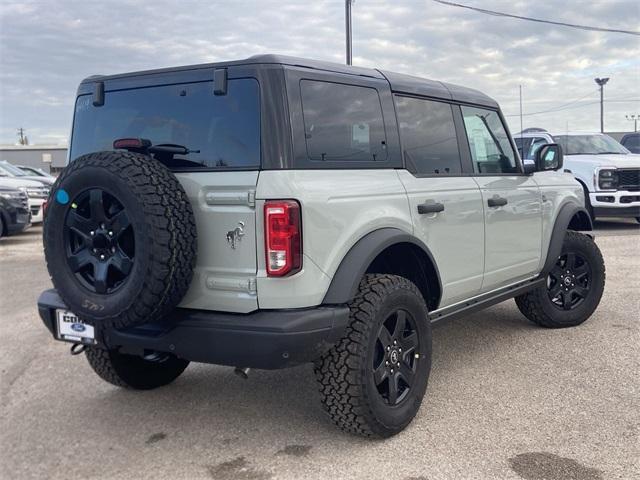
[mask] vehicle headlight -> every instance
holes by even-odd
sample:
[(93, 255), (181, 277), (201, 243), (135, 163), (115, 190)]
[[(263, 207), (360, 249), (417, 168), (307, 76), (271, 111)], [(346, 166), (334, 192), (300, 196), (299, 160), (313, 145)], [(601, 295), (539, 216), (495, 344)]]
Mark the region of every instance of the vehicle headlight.
[(610, 169), (604, 169), (599, 171), (598, 180), (598, 185), (599, 189), (604, 190), (613, 190), (617, 189), (618, 183), (618, 179), (616, 170)]
[(18, 200), (22, 198), (22, 194), (20, 191), (12, 190), (0, 190), (0, 197), (4, 198), (8, 200)]

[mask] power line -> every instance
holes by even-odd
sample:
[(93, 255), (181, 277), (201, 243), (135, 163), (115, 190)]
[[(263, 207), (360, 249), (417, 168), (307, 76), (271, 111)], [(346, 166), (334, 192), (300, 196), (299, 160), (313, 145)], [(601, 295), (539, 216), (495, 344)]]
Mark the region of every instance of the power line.
[(541, 19), (505, 13), (471, 6), (442, 0), (431, 0), (440, 4), (472, 10), (481, 13), (489, 15), (512, 18), (534, 22), (541, 23), (550, 24), (590, 31), (594, 31), (625, 34), (639, 36), (640, 36), (640, 32), (627, 30), (615, 29), (567, 23)]
[[(522, 115), (525, 116), (534, 115), (544, 113), (549, 113), (560, 110), (563, 110), (585, 98), (597, 92), (597, 90), (593, 90), (578, 98), (566, 103), (553, 108), (537, 112), (525, 113)], [(508, 116), (520, 116), (519, 115), (505, 115)]]

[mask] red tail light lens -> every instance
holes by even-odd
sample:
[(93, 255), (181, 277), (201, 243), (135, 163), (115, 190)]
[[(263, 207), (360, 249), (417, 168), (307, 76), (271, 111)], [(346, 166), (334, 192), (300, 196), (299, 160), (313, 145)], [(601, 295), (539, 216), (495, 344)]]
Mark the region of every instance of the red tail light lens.
[(301, 269), (302, 261), (301, 224), (300, 205), (294, 200), (271, 200), (265, 202), (264, 210), (265, 232), (266, 267), (268, 276), (274, 276), (279, 277), (295, 273)]

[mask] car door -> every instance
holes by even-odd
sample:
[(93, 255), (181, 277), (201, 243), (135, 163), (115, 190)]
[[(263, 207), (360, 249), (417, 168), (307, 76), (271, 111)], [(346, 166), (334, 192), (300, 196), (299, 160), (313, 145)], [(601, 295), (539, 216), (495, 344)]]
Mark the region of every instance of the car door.
[(457, 135), (452, 105), (446, 102), (396, 95), (395, 101), (403, 153), (406, 169), (398, 170), (398, 174), (407, 192), (414, 228), (414, 234), (430, 249), (439, 270), (442, 284), (441, 308), (480, 293), (484, 268), (484, 217), (480, 190), (473, 178), (463, 173), (459, 139)]
[(485, 259), (484, 276), (481, 289), (485, 292), (510, 284), (536, 274), (540, 263), (541, 253), (541, 232), (542, 228), (541, 195), (538, 186), (531, 176), (524, 175), (501, 115), (495, 110), (461, 105), (461, 110), (474, 172), (474, 178), (481, 190), (484, 211), (485, 229)]

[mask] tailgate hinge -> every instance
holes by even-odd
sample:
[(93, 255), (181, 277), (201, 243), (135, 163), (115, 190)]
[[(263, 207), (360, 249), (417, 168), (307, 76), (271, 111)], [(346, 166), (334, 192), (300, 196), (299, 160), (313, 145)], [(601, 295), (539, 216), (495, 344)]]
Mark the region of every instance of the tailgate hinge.
[(248, 292), (252, 294), (255, 294), (257, 291), (257, 279), (254, 277), (248, 279)]
[(250, 190), (248, 193), (247, 198), (247, 202), (250, 207), (255, 207), (256, 199), (256, 194), (255, 190)]

